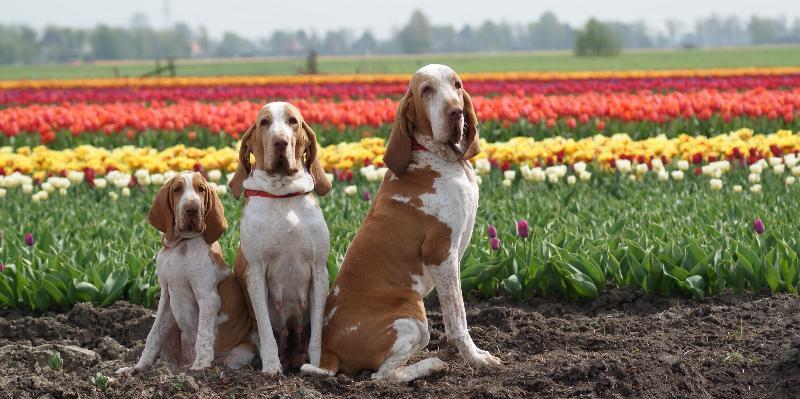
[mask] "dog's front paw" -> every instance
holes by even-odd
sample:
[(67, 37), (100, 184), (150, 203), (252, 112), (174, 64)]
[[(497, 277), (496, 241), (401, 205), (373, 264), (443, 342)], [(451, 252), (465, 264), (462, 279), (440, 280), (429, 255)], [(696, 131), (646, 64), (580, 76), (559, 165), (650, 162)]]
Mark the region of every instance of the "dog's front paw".
[(474, 368), (489, 368), (496, 367), (501, 365), (501, 360), (490, 353), (481, 349), (475, 348), (475, 351), (470, 353), (465, 356), (465, 360)]
[(263, 374), (274, 375), (280, 374), (282, 373), (282, 369), (279, 361), (275, 364), (264, 364), (262, 367), (262, 372)]
[(207, 360), (196, 359), (194, 363), (192, 365), (190, 369), (193, 370), (199, 370), (207, 368), (211, 366), (212, 364), (212, 360)]
[(124, 367), (117, 369), (114, 374), (121, 375), (132, 375), (142, 370), (140, 369), (142, 368), (132, 367)]

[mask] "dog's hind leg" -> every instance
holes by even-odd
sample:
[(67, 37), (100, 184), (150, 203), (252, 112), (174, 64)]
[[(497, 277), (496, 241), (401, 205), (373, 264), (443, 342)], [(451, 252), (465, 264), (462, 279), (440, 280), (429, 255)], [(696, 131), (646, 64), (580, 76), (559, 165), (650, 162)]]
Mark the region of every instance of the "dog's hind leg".
[(408, 382), (423, 377), (429, 376), (443, 371), (446, 367), (445, 363), (437, 358), (430, 358), (411, 365), (405, 366), (409, 359), (417, 352), (427, 346), (430, 337), (428, 329), (427, 322), (412, 318), (403, 318), (395, 321), (396, 338), (387, 358), (380, 367), (377, 372), (372, 375), (372, 379), (381, 379), (395, 383)]

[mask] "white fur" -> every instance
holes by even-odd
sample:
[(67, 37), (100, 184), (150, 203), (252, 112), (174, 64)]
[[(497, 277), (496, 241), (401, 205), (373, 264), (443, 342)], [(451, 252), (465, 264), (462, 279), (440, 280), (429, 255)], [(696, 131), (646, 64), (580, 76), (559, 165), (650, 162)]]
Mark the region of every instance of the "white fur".
[(268, 109), (272, 118), (271, 123), (265, 131), (267, 141), (264, 142), (265, 146), (265, 165), (271, 165), (274, 154), (272, 150), (272, 143), (277, 140), (283, 140), (289, 144), (286, 149), (286, 158), (290, 160), (294, 160), (294, 146), (292, 145), (293, 129), (285, 118), (286, 114), (286, 110), (289, 104), (284, 102), (273, 102), (265, 105), (262, 109)]
[[(302, 322), (311, 322), (311, 335), (309, 353), (311, 364), (320, 365), (322, 319), (328, 287), (328, 275), (326, 263), (329, 250), (329, 233), (320, 208), (311, 197), (305, 195), (287, 198), (250, 197), (242, 216), (240, 242), (243, 253), (249, 265), (248, 276), (248, 292), (254, 311), (259, 333), (259, 348), (263, 366), (262, 371), (266, 373), (276, 373), (281, 371), (277, 344), (272, 330), (284, 331), (287, 319), (294, 314)], [(277, 195), (313, 191), (313, 178), (302, 169), (290, 177), (271, 176), (258, 169), (242, 183), (244, 188), (264, 191)]]
[[(431, 142), (423, 142), (428, 137), (422, 137), (420, 143), (428, 148), (436, 144), (446, 142), (449, 140), (451, 134), (448, 128), (446, 105), (460, 100), (461, 93), (455, 88), (453, 78), (456, 74), (450, 67), (438, 64), (429, 64), (419, 69), (417, 73), (425, 75), (431, 78), (434, 82), (433, 90), (429, 98), (426, 98), (427, 104), (427, 114), (430, 121), (433, 135)], [(460, 121), (463, 125), (463, 114)]]
[(431, 358), (423, 360), (415, 364), (406, 366), (407, 361), (417, 352), (427, 346), (430, 337), (427, 322), (421, 321), (414, 318), (395, 319), (394, 326), (396, 334), (396, 339), (387, 358), (375, 374), (371, 375), (373, 379), (383, 379), (396, 383), (409, 381), (434, 374), (443, 370), (447, 366), (439, 358)]

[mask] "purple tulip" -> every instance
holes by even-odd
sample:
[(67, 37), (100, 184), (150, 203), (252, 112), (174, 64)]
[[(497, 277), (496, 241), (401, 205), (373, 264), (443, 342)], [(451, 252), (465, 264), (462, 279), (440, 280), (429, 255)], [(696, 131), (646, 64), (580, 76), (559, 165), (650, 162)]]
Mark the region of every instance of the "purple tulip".
[(371, 195), (369, 191), (365, 191), (363, 195), (363, 199), (368, 202), (371, 200)]
[(517, 221), (517, 232), (519, 236), (523, 238), (527, 238), (529, 234), (529, 226), (528, 222), (524, 219), (521, 219)]
[(761, 234), (763, 234), (765, 230), (765, 226), (763, 222), (760, 218), (756, 218), (753, 224), (753, 227), (756, 233), (760, 235)]
[(490, 239), (490, 241), (491, 247), (493, 251), (498, 251), (500, 247), (500, 241), (498, 238), (494, 237)]
[(24, 236), (24, 240), (26, 245), (30, 247), (32, 247), (35, 243), (34, 237), (33, 237), (32, 233), (25, 233)]
[(489, 238), (493, 239), (497, 237), (497, 231), (495, 227), (493, 225), (489, 225), (487, 229), (487, 234)]

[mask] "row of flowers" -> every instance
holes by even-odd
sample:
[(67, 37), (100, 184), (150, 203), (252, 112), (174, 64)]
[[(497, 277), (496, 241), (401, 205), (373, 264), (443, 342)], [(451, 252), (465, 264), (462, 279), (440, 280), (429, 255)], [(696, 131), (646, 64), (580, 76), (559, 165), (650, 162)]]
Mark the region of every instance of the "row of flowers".
[[(8, 80), (0, 81), (0, 90), (38, 88), (143, 87), (204, 86), (251, 86), (297, 84), (380, 83), (408, 82), (409, 74), (336, 74), (334, 75), (302, 75), (179, 77), (113, 78), (38, 80)], [(695, 78), (782, 75), (800, 74), (800, 67), (772, 67), (764, 68), (756, 67), (751, 68), (672, 69), (668, 70), (643, 70), (567, 71), (492, 72), (482, 73), (460, 73), (461, 77), (468, 82), (479, 81), (535, 80), (624, 79)]]
[[(739, 165), (752, 165), (762, 159), (782, 156), (800, 151), (800, 133), (783, 130), (768, 135), (755, 133), (752, 129), (741, 129), (730, 133), (711, 137), (682, 135), (672, 139), (662, 136), (641, 140), (633, 140), (627, 134), (600, 135), (578, 140), (559, 136), (538, 141), (528, 137), (518, 137), (505, 142), (482, 143), (482, 151), (476, 159), (482, 159), (505, 171), (514, 165), (547, 166), (556, 164), (595, 163), (606, 169), (618, 168), (621, 160), (651, 166), (656, 159), (664, 165), (678, 159), (698, 165), (727, 159)], [(214, 148), (195, 148), (179, 145), (160, 150), (154, 148), (127, 146), (111, 149), (83, 145), (72, 149), (53, 150), (44, 146), (11, 148), (0, 147), (0, 175), (8, 175), (15, 172), (31, 175), (40, 181), (52, 175), (65, 176), (68, 172), (90, 170), (100, 176), (114, 170), (127, 173), (142, 169), (154, 174), (177, 170), (221, 170), (227, 173), (235, 171), (238, 161), (237, 147)], [(357, 167), (381, 164), (386, 144), (382, 138), (365, 138), (357, 142), (335, 144), (321, 148), (318, 155), (324, 168), (336, 174), (337, 178), (346, 180)]]
[[(177, 174), (172, 169), (162, 173), (151, 173), (145, 169), (139, 169), (130, 174), (116, 170), (109, 171), (104, 177), (96, 177), (92, 168), (84, 171), (68, 171), (62, 176), (36, 177), (16, 172), (0, 177), (0, 199), (6, 198), (9, 191), (30, 195), (33, 202), (45, 201), (52, 195), (67, 196), (70, 188), (84, 184), (94, 189), (107, 191), (111, 200), (117, 200), (120, 196), (127, 197), (131, 195), (131, 187), (160, 186)], [(601, 166), (580, 161), (570, 165), (564, 164), (531, 167), (528, 163), (520, 165), (518, 169), (507, 169), (501, 173), (503, 187), (512, 187), (515, 181), (520, 179), (525, 182), (574, 185), (592, 180), (593, 172), (609, 173)], [(644, 181), (649, 174), (659, 182), (682, 181), (693, 166), (686, 159), (665, 165), (660, 158), (655, 158), (648, 163), (638, 163), (623, 159), (616, 160), (612, 173), (617, 173), (632, 181)], [(800, 160), (794, 152), (783, 156), (759, 160), (748, 166), (748, 190), (753, 193), (761, 193), (762, 174), (770, 173), (782, 179), (786, 186), (795, 185), (800, 174)], [(711, 162), (695, 169), (693, 174), (707, 177), (710, 190), (722, 190), (725, 184), (725, 177), (736, 165), (727, 160)], [(228, 189), (226, 185), (233, 177), (233, 173), (226, 173), (222, 170), (216, 169), (204, 172), (212, 188), (220, 195), (225, 195)], [(382, 181), (388, 169), (370, 164), (359, 168), (359, 174), (368, 182)], [(483, 179), (490, 175), (493, 163), (483, 158), (475, 160), (476, 177), (478, 184), (483, 184)], [(344, 195), (353, 196), (360, 192), (363, 199), (368, 201), (372, 198), (370, 190), (352, 184), (341, 188)], [(742, 184), (733, 184), (730, 189), (736, 193), (744, 191)], [(335, 181), (343, 175), (330, 173), (328, 178)], [(351, 174), (346, 180), (353, 179)]]
[[(477, 96), (473, 98), (478, 119), (484, 122), (515, 123), (525, 119), (533, 124), (544, 123), (549, 127), (554, 126), (559, 118), (566, 118), (566, 126), (571, 129), (580, 124), (593, 124), (602, 132), (607, 121), (663, 123), (680, 118), (692, 118), (705, 121), (718, 115), (725, 122), (737, 117), (780, 119), (788, 123), (794, 121), (800, 111), (800, 87), (790, 90), (770, 90), (758, 89), (739, 92), (707, 90), (688, 93), (674, 92), (663, 94), (649, 92), (639, 93), (586, 93), (574, 95), (549, 95), (483, 97)], [(44, 143), (52, 141), (57, 131), (68, 131), (75, 135), (90, 133), (111, 134), (125, 132), (132, 134), (146, 130), (169, 131), (181, 131), (191, 128), (201, 128), (216, 132), (224, 131), (235, 137), (249, 127), (258, 110), (263, 104), (250, 101), (209, 103), (194, 101), (182, 101), (177, 103), (145, 102), (94, 104), (81, 103), (54, 105), (38, 105), (0, 109), (0, 132), (7, 136), (15, 136), (21, 133), (38, 133)], [(378, 126), (393, 122), (398, 102), (384, 98), (369, 100), (293, 100), (309, 123), (334, 126), (340, 129), (362, 126)]]
[[(371, 99), (385, 97), (399, 97), (407, 90), (407, 83), (403, 81), (389, 82), (373, 82), (308, 84), (288, 84), (191, 86), (141, 87), (87, 87), (58, 89), (54, 88), (29, 88), (0, 90), (0, 106), (74, 102), (96, 103), (149, 101), (172, 101), (188, 100), (195, 101), (257, 100), (295, 98), (332, 98), (345, 99), (350, 98)], [(537, 94), (558, 94), (596, 92), (631, 92), (645, 90), (661, 92), (670, 91), (690, 92), (705, 89), (728, 90), (740, 90), (760, 88), (772, 90), (800, 87), (800, 74), (780, 75), (702, 76), (698, 77), (674, 76), (659, 78), (650, 77), (567, 79), (528, 79), (480, 80), (468, 81), (467, 86), (470, 94), (484, 96), (510, 94), (521, 96)]]

